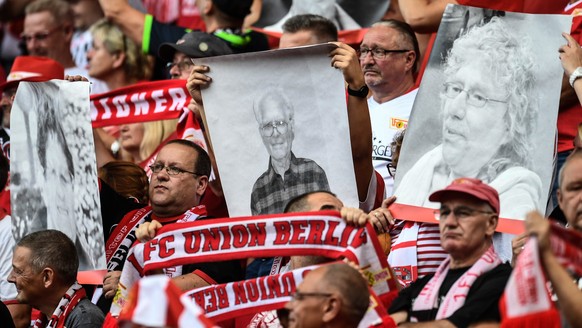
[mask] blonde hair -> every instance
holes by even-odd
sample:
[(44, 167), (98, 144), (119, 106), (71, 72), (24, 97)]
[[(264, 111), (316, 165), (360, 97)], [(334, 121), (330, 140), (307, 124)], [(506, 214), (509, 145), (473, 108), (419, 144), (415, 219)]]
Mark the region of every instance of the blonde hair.
[(151, 76), (152, 70), (148, 56), (142, 52), (140, 48), (116, 26), (105, 18), (98, 21), (90, 27), (90, 31), (93, 37), (102, 40), (104, 48), (111, 54), (122, 53), (126, 56), (123, 65), (123, 69), (126, 76), (133, 83), (142, 80), (147, 80)]
[(140, 145), (140, 155), (142, 160), (146, 160), (158, 147), (163, 141), (167, 139), (170, 135), (176, 131), (177, 119), (171, 120), (165, 120), (149, 122), (144, 122), (144, 133), (142, 141)]

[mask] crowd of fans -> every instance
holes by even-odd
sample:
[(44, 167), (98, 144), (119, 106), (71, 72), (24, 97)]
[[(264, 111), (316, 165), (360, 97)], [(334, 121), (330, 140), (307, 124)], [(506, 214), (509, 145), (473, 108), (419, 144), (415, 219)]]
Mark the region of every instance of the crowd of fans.
[[(265, 310), (217, 323), (226, 327), (357, 327), (366, 324), (387, 327), (455, 327), (513, 325), (510, 287), (525, 282), (528, 298), (545, 295), (558, 315), (551, 327), (582, 327), (582, 116), (582, 65), (580, 1), (552, 1), (410, 0), (391, 0), (383, 20), (363, 28), (333, 0), (311, 7), (309, 1), (293, 1), (288, 14), (265, 28), (254, 27), (266, 0), (135, 1), (131, 0), (0, 0), (1, 61), (0, 78), (1, 103), (0, 210), (0, 322), (2, 327), (202, 327), (214, 324), (180, 295), (191, 290), (287, 272), (313, 266), (293, 292), (290, 301), (276, 310)], [(347, 208), (331, 189), (325, 173), (315, 161), (296, 157), (291, 148), (294, 136), (294, 108), (282, 89), (272, 88), (256, 101), (254, 111), (261, 137), (270, 156), (269, 167), (254, 184), (250, 205), (254, 216), (333, 210), (349, 225), (360, 228), (369, 225), (371, 238), (378, 239), (390, 268), (387, 279), (398, 279), (398, 294), (383, 300), (376, 322), (362, 321), (372, 310), (375, 297), (370, 276), (353, 261), (327, 263), (337, 259), (303, 253), (289, 257), (264, 257), (257, 253), (245, 260), (232, 259), (181, 264), (150, 271), (161, 276), (141, 278), (124, 301), (124, 267), (136, 259), (131, 248), (135, 243), (163, 243), (155, 237), (179, 223), (205, 222), (229, 216), (212, 145), (220, 142), (206, 134), (206, 116), (201, 91), (211, 85), (210, 67), (197, 63), (199, 58), (326, 43), (335, 44), (329, 55), (331, 66), (341, 71), (345, 84), (350, 143), (360, 208)], [(41, 227), (20, 240), (13, 239), (11, 211), (30, 219), (39, 213), (9, 200), (10, 113), (20, 81), (46, 81), (54, 78), (90, 82), (93, 96), (150, 81), (179, 80), (192, 97), (181, 119), (133, 123), (93, 129), (104, 236), (108, 250), (107, 269), (101, 285), (80, 285), (76, 280), (79, 263), (85, 259), (75, 251), (76, 240), (59, 231)], [(530, 121), (528, 59), (519, 50), (518, 40), (495, 16), (485, 26), (470, 30), (454, 44), (446, 60), (444, 74), (457, 80), (445, 83), (441, 95), (444, 113), (454, 125), (473, 125), (465, 139), (491, 141), (488, 147), (455, 148), (444, 142), (400, 179), (401, 198), (421, 198), (421, 203), (437, 202), (436, 223), (407, 221), (398, 217), (391, 208), (397, 200), (393, 190), (400, 150), (434, 36), (447, 3), (529, 13), (573, 14), (572, 32), (563, 34), (565, 45), (557, 49), (564, 71), (558, 114), (553, 186), (546, 213), (531, 212), (525, 217), (523, 233), (517, 236), (496, 232), (501, 213), (521, 213), (522, 208), (535, 209), (531, 199), (540, 199), (541, 183), (529, 171), (531, 145), (522, 140), (514, 150), (501, 147), (505, 139), (528, 139), (529, 127), (514, 122)], [(68, 186), (75, 177), (46, 170), (46, 152), (61, 149), (47, 146), (38, 149), (47, 181)], [(526, 176), (535, 181), (516, 194), (497, 186), (501, 175), (514, 186)], [(538, 284), (522, 277), (537, 262), (539, 277), (551, 287), (532, 294)], [(47, 131), (54, 125), (38, 127), (44, 135), (42, 145), (68, 138), (62, 131)], [(186, 119), (201, 134), (199, 138), (179, 132)], [(482, 116), (460, 117), (466, 107), (481, 107)], [(453, 163), (448, 159), (459, 149), (471, 162)], [(67, 203), (71, 189), (50, 198), (53, 203)], [(431, 165), (431, 192), (419, 181)], [(61, 159), (71, 167), (74, 154), (63, 148)], [(486, 75), (497, 64), (509, 76)], [(362, 29), (356, 37), (342, 37), (346, 29)], [(508, 174), (506, 170), (517, 155), (520, 167)], [(526, 322), (544, 328), (548, 322), (541, 318)], [(14, 192), (18, 192), (19, 176), (11, 176)], [(30, 194), (30, 201), (49, 196)], [(493, 91), (506, 94), (501, 102)], [(511, 272), (523, 278), (514, 283)], [(73, 213), (52, 213), (54, 218)], [(61, 206), (43, 209), (58, 212)], [(484, 91), (475, 86), (488, 84)]]

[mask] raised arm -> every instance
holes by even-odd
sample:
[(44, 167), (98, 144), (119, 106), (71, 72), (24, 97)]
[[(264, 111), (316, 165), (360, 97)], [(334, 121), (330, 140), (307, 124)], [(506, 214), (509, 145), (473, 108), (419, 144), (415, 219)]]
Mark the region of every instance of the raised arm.
[[(575, 72), (578, 68), (582, 67), (582, 50), (580, 47), (580, 45), (573, 37), (566, 33), (562, 33), (562, 36), (566, 39), (567, 43), (559, 48), (560, 56), (559, 55), (566, 76), (570, 79), (573, 73), (579, 74)], [(577, 78), (573, 84), (573, 87), (576, 94), (580, 103), (582, 103), (582, 83), (581, 78)]]
[(402, 14), (405, 20), (413, 29), (416, 33), (432, 33), (437, 31), (444, 11), (448, 3), (449, 4), (458, 4), (457, 0), (397, 0)]
[(551, 281), (553, 290), (556, 294), (561, 311), (572, 327), (582, 327), (582, 313), (580, 310), (580, 304), (582, 304), (582, 292), (574, 282), (573, 279), (565, 269), (558, 261), (556, 257), (551, 250), (549, 238), (550, 234), (550, 221), (537, 212), (531, 212), (526, 217), (525, 223), (527, 232), (531, 235), (537, 236), (540, 255), (544, 268), (550, 281)]
[(123, 33), (133, 41), (141, 48), (143, 38), (146, 15), (142, 12), (132, 7), (127, 0), (98, 0), (104, 12), (105, 16), (114, 23), (119, 26)]
[[(361, 202), (366, 199), (369, 184), (374, 172), (372, 161), (372, 130), (368, 106), (366, 97), (360, 97), (349, 95), (347, 104), (352, 154), (358, 192), (358, 196)], [(331, 42), (339, 46), (330, 53), (332, 66), (341, 70), (348, 88), (354, 90), (358, 90), (365, 86), (365, 82), (356, 51), (348, 45), (340, 42)]]

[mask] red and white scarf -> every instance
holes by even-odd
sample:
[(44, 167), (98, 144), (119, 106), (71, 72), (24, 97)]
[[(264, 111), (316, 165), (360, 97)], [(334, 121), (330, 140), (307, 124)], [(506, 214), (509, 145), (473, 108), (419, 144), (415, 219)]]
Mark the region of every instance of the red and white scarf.
[[(478, 261), (453, 284), (439, 307), (435, 319), (438, 320), (447, 318), (464, 305), (468, 293), (472, 285), (477, 278), (483, 274), (497, 267), (501, 262), (498, 256), (495, 252), (493, 246), (490, 246), (488, 250), (482, 255)], [(449, 270), (451, 258), (449, 256), (439, 267), (434, 275), (424, 287), (414, 302), (412, 306), (413, 311), (431, 310), (437, 306), (439, 290)]]
[(63, 328), (66, 320), (68, 316), (75, 307), (82, 299), (86, 297), (86, 293), (82, 286), (76, 282), (67, 290), (67, 291), (60, 301), (47, 324), (48, 319), (44, 316), (34, 322), (33, 328)]
[(191, 98), (187, 90), (185, 80), (163, 80), (159, 81), (141, 83), (100, 94), (92, 95), (90, 99), (91, 117), (93, 128), (115, 125), (171, 119), (179, 118), (187, 108)]
[(258, 216), (252, 217), (207, 220), (190, 223), (170, 225), (163, 227), (155, 238), (146, 243), (135, 245), (131, 250), (121, 276), (119, 287), (111, 309), (113, 316), (118, 315), (127, 297), (127, 290), (148, 271), (182, 264), (241, 259), (252, 257), (264, 257), (306, 255), (316, 255), (337, 258), (344, 257), (354, 262), (364, 269), (373, 290), (386, 302), (397, 294), (397, 284), (390, 273), (386, 258), (380, 246), (373, 229), (368, 223), (363, 229), (348, 225), (340, 217), (339, 212), (324, 211), (316, 212)]
[(120, 314), (119, 319), (120, 327), (130, 327), (131, 323), (144, 325), (150, 327), (170, 327), (175, 328), (198, 327), (214, 327), (215, 325), (205, 316), (203, 311), (193, 302), (188, 298), (181, 297), (182, 293), (180, 289), (174, 284), (170, 278), (164, 275), (155, 275), (140, 279), (132, 289), (127, 303)]
[[(504, 294), (500, 301), (500, 307), (502, 319), (501, 326), (510, 328), (525, 327), (544, 328), (561, 327), (559, 312), (554, 305), (547, 287), (548, 281), (544, 272), (539, 253), (538, 242), (536, 238), (532, 237), (528, 241), (517, 259), (516, 264), (506, 286)], [(566, 229), (552, 222), (550, 240), (552, 252), (557, 258), (561, 265), (574, 274), (582, 277), (582, 233), (570, 229)]]
[[(106, 249), (105, 253), (106, 257), (108, 271), (121, 270), (127, 257), (128, 252), (131, 247), (136, 241), (135, 230), (141, 224), (147, 221), (152, 212), (151, 205), (135, 211), (134, 210), (133, 215), (126, 215), (116, 227), (106, 242)], [(192, 208), (181, 215), (170, 219), (171, 222), (192, 222), (199, 218), (207, 215), (205, 207), (201, 205)], [(163, 223), (169, 221), (165, 219), (154, 218)]]
[[(322, 265), (317, 265), (297, 269), (280, 274), (261, 277), (242, 281), (210, 286), (197, 289), (184, 293), (184, 297), (203, 309), (207, 317), (217, 322), (265, 311), (269, 311), (281, 308), (290, 300), (292, 295), (308, 273)], [(370, 308), (360, 322), (360, 327), (367, 327), (382, 319), (387, 313), (381, 301), (374, 292), (370, 289)]]

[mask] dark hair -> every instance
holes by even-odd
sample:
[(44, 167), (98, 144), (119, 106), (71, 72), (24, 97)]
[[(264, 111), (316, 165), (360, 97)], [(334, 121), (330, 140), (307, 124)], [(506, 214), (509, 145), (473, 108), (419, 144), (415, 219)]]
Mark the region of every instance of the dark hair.
[(282, 27), (283, 33), (296, 33), (302, 31), (311, 31), (319, 43), (321, 43), (338, 40), (338, 32), (337, 28), (333, 22), (323, 16), (311, 14), (302, 14), (300, 15), (296, 15), (286, 20)]
[(356, 326), (364, 316), (369, 306), (370, 302), (369, 298), (370, 296), (367, 283), (363, 276), (358, 271), (347, 264), (341, 263), (334, 263), (324, 266), (325, 270), (322, 276), (322, 279), (327, 288), (326, 289), (336, 290), (341, 296), (343, 305), (342, 309), (345, 313), (345, 317), (349, 320)]
[(121, 195), (127, 198), (131, 197), (135, 197), (139, 203), (146, 204), (148, 203), (148, 178), (146, 172), (138, 165), (132, 162), (124, 161), (112, 161), (107, 163), (98, 169), (98, 176), (114, 190)]
[(415, 61), (413, 66), (415, 73), (418, 68), (418, 62), (420, 58), (420, 53), (418, 41), (414, 32), (411, 26), (404, 22), (398, 20), (390, 19), (385, 19), (387, 20), (382, 20), (373, 24), (372, 27), (379, 26), (383, 26), (392, 28), (399, 32), (399, 33), (405, 42), (409, 44), (407, 46), (412, 47), (414, 51), (416, 56)]
[(211, 173), (211, 163), (210, 158), (207, 152), (200, 146), (193, 142), (189, 140), (183, 139), (175, 139), (170, 141), (165, 145), (173, 144), (177, 144), (192, 148), (196, 153), (197, 157), (197, 161), (194, 165), (194, 170), (197, 174), (204, 175), (209, 177)]
[(23, 237), (16, 245), (18, 247), (24, 247), (30, 250), (30, 264), (34, 272), (38, 273), (46, 267), (52, 268), (57, 274), (57, 279), (66, 285), (72, 285), (76, 280), (79, 264), (79, 260), (74, 243), (70, 238), (61, 231), (51, 229), (34, 232)]
[(337, 198), (337, 195), (329, 191), (325, 190), (318, 190), (316, 191), (308, 192), (295, 197), (290, 200), (285, 207), (284, 213), (288, 213), (299, 212), (307, 211), (309, 206), (307, 199), (310, 195), (318, 193), (325, 193)]

